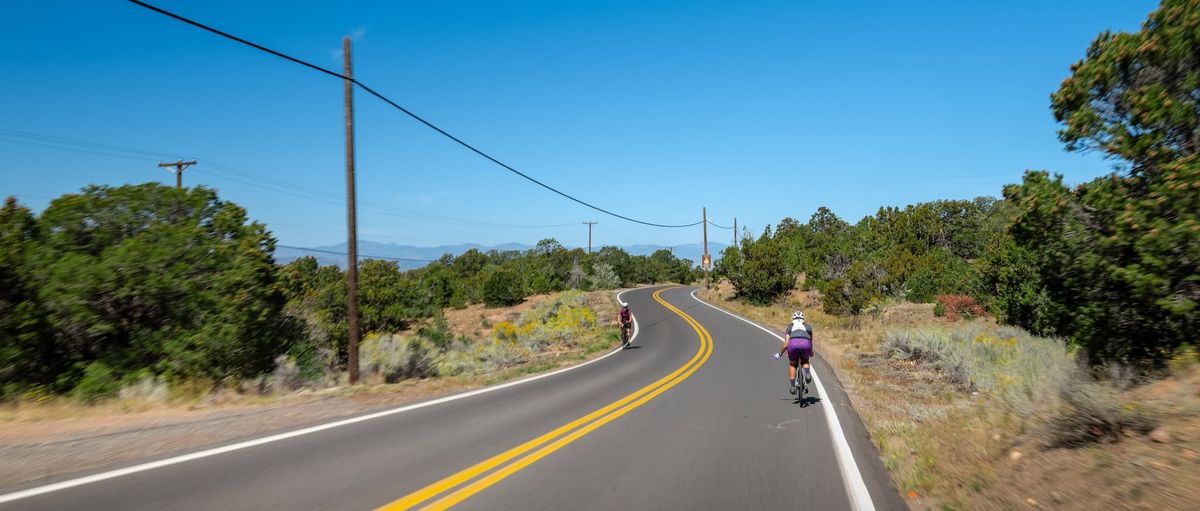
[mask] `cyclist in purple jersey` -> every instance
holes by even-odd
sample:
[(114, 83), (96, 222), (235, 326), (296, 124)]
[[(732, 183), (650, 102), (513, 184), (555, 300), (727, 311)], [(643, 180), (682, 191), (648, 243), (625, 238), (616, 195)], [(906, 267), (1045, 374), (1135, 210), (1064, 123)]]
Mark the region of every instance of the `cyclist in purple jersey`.
[(804, 321), (803, 311), (795, 311), (792, 315), (792, 321), (786, 328), (783, 342), (780, 351), (773, 356), (777, 359), (786, 352), (789, 362), (789, 392), (793, 394), (797, 392), (797, 384), (798, 370), (801, 366), (806, 383), (811, 383), (811, 374), (810, 361), (813, 351), (813, 327)]
[(617, 319), (620, 326), (623, 339), (627, 343), (628, 343), (632, 334), (632, 314), (628, 304), (622, 304), (622, 305), (618, 313)]

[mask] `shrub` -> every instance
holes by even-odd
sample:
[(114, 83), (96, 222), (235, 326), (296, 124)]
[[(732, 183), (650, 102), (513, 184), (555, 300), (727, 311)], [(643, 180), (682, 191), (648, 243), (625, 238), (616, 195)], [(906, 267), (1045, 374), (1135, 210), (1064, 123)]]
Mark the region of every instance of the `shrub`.
[(436, 349), (432, 343), (418, 336), (404, 337), (392, 334), (382, 335), (372, 334), (365, 339), (360, 348), (360, 358), (365, 373), (379, 377), (389, 384), (405, 379), (429, 377), (436, 374)]
[(977, 303), (972, 297), (965, 295), (938, 295), (935, 307), (935, 315), (942, 316), (955, 321), (961, 318), (969, 319), (977, 317), (982, 317), (987, 315), (986, 310)]
[(587, 338), (588, 332), (597, 325), (596, 315), (587, 305), (588, 295), (577, 291), (567, 291), (554, 299), (542, 302), (524, 313), (515, 322), (503, 321), (492, 326), (490, 338), (472, 343), (464, 338), (450, 342), (441, 351), (434, 364), (437, 375), (446, 376), (467, 376), (482, 375), (530, 361), (536, 353), (553, 344), (574, 344)]
[(621, 280), (612, 266), (606, 263), (598, 263), (594, 265), (593, 273), (589, 278), (592, 289), (614, 289), (621, 286)]
[(492, 329), (492, 336), (497, 339), (507, 341), (515, 341), (517, 338), (517, 329), (514, 325), (507, 321), (497, 323)]
[(888, 278), (887, 270), (875, 262), (854, 261), (846, 267), (845, 276), (832, 279), (822, 288), (825, 298), (822, 309), (831, 314), (842, 315), (857, 315), (877, 304), (885, 298), (883, 281)]
[(1200, 354), (1192, 344), (1183, 344), (1176, 352), (1168, 362), (1168, 368), (1173, 372), (1177, 374), (1182, 374), (1195, 367), (1200, 364)]
[(450, 376), (473, 375), (483, 374), (491, 370), (487, 365), (485, 361), (481, 359), (468, 348), (470, 347), (465, 345), (451, 350), (446, 353), (436, 361), (435, 367), (438, 374), (444, 376)]
[(565, 287), (569, 289), (584, 289), (590, 282), (589, 277), (585, 271), (579, 263), (575, 262), (572, 267), (565, 282)]
[(893, 358), (911, 360), (928, 365), (963, 387), (996, 397), (1006, 408), (1020, 417), (1033, 420), (1044, 429), (1049, 446), (1069, 446), (1108, 438), (1115, 439), (1126, 429), (1146, 431), (1155, 423), (1146, 412), (1131, 404), (1123, 403), (1116, 392), (1092, 379), (1068, 351), (1063, 341), (1033, 335), (1013, 327), (996, 327), (978, 324), (967, 324), (952, 329), (936, 328), (899, 329), (887, 332), (881, 349)]
[(304, 372), (295, 359), (286, 355), (281, 355), (275, 358), (275, 367), (268, 380), (269, 385), (269, 389), (263, 389), (272, 392), (283, 392), (296, 390), (302, 387), (305, 383)]
[(450, 330), (448, 322), (444, 316), (439, 314), (430, 322), (419, 326), (417, 330), (417, 335), (429, 342), (439, 351), (443, 352), (448, 350), (452, 345), (454, 341), (453, 333)]
[(1058, 447), (1071, 447), (1099, 441), (1117, 442), (1126, 431), (1146, 433), (1153, 429), (1155, 422), (1148, 412), (1133, 403), (1124, 403), (1115, 390), (1080, 376), (1070, 381), (1062, 394), (1063, 404), (1059, 414), (1050, 421), (1048, 431), (1048, 445)]
[(912, 360), (930, 365), (964, 387), (999, 396), (1015, 410), (1025, 415), (1033, 415), (1050, 410), (1056, 405), (1068, 381), (1079, 376), (1076, 363), (1060, 340), (1033, 336), (1017, 328), (969, 324), (952, 329), (932, 328), (898, 329), (886, 333), (882, 350), (894, 358)]
[(116, 395), (120, 389), (120, 385), (111, 368), (99, 361), (90, 363), (86, 366), (80, 379), (73, 389), (71, 394), (77, 398), (89, 402), (93, 402)]
[(492, 307), (509, 306), (521, 303), (524, 299), (521, 280), (518, 274), (513, 270), (506, 268), (502, 268), (492, 272), (484, 283), (483, 298), (485, 305)]
[(152, 402), (162, 402), (166, 401), (169, 394), (169, 387), (162, 379), (154, 376), (147, 371), (145, 371), (133, 377), (127, 377), (124, 379), (127, 383), (120, 388), (117, 395), (120, 400), (132, 400)]
[(451, 349), (438, 358), (436, 365), (437, 374), (445, 376), (473, 376), (482, 375), (526, 362), (532, 358), (533, 352), (524, 344), (515, 340), (504, 340), (494, 338), (475, 342), (458, 341), (454, 344)]

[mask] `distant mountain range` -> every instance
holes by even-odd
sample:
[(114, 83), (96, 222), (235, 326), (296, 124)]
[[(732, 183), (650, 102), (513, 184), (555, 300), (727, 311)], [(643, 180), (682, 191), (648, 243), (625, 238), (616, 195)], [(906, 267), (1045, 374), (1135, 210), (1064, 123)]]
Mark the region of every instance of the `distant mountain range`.
[[(491, 246), (470, 243), (429, 247), (424, 247), (360, 240), (358, 244), (359, 258), (388, 258), (411, 259), (397, 262), (401, 269), (411, 269), (423, 266), (429, 261), (435, 260), (446, 254), (457, 256), (473, 248), (485, 252), (492, 250), (507, 251), (526, 251), (534, 246), (517, 243), (508, 243)], [(347, 246), (344, 242), (339, 244), (311, 247), (319, 251), (311, 251), (277, 246), (274, 259), (280, 264), (285, 264), (305, 256), (314, 256), (319, 264), (344, 266), (346, 261), (344, 254)], [(678, 257), (692, 260), (694, 264), (699, 264), (703, 250), (702, 243), (675, 245), (672, 252)], [(620, 247), (632, 255), (648, 255), (660, 249), (673, 249), (669, 246), (649, 244), (639, 244)], [(715, 259), (727, 245), (710, 241), (709, 250)]]

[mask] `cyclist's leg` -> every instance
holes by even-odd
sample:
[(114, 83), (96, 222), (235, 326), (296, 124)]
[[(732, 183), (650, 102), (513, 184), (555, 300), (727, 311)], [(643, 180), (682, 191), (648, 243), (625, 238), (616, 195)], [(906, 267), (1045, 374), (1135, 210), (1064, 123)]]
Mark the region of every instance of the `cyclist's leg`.
[(801, 351), (799, 350), (798, 341), (795, 339), (789, 339), (786, 349), (789, 362), (789, 382), (794, 385), (795, 384), (800, 363)]
[(799, 357), (805, 382), (811, 382), (811, 364), (810, 364), (812, 353), (812, 345), (811, 340), (806, 340), (801, 343)]

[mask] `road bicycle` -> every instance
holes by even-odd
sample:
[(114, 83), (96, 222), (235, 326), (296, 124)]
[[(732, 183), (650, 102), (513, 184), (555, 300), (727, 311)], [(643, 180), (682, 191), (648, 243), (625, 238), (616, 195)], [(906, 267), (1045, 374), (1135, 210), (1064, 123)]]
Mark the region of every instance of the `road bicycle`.
[(623, 348), (627, 348), (631, 345), (631, 341), (632, 321), (621, 325), (621, 329), (620, 337), (622, 342)]
[[(796, 395), (799, 402), (803, 403), (805, 398), (804, 396), (808, 394), (809, 390), (808, 384), (805, 380), (803, 373), (803, 369), (801, 365), (797, 363), (796, 373), (796, 377), (789, 390), (791, 394)], [(788, 360), (784, 357), (778, 357), (786, 361)]]
[(798, 365), (796, 372), (795, 385), (797, 392), (797, 398), (800, 400), (804, 400), (809, 391), (808, 383), (807, 383), (803, 374), (803, 368)]

